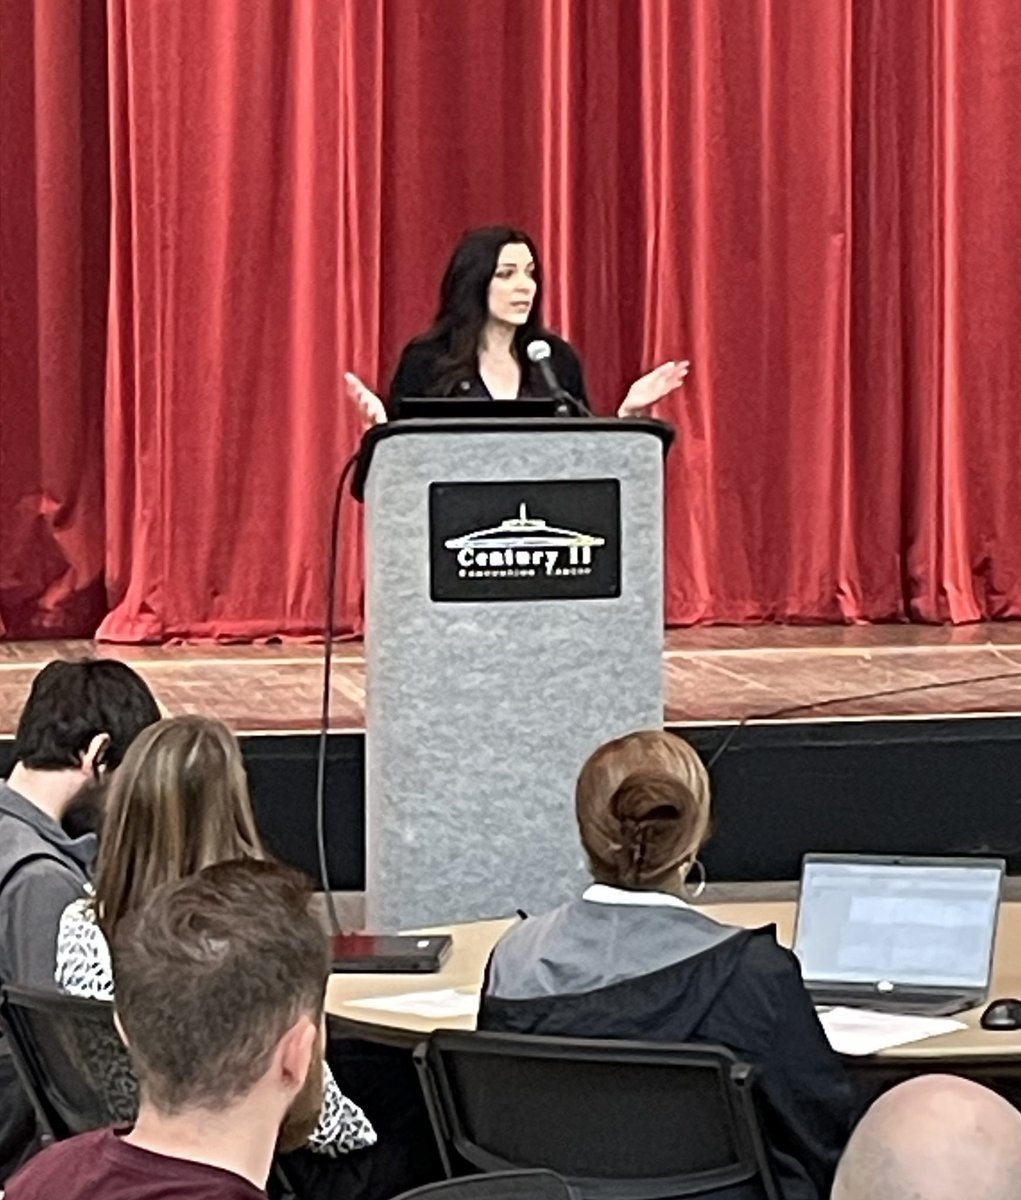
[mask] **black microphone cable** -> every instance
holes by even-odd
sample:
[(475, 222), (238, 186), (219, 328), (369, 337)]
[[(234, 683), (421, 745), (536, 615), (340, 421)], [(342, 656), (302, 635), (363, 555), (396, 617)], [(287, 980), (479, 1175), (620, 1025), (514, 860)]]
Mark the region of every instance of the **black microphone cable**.
[(333, 935), (342, 933), (331, 890), (326, 849), (325, 814), (326, 760), (331, 708), (331, 685), (336, 587), (340, 546), (340, 522), (345, 485), (361, 454), (361, 445), (346, 462), (340, 473), (333, 498), (331, 513), (323, 635), (324, 645), (321, 708), (318, 744), (315, 801), (318, 863), (320, 882), (324, 892)]
[[(747, 714), (730, 730), (706, 764), (707, 772), (711, 770), (734, 741), (738, 733), (749, 724), (780, 719), (839, 705), (917, 693), (922, 693), (975, 684), (996, 682), (1021, 678), (1021, 672), (1015, 671), (990, 675), (912, 685), (891, 689), (838, 697), (790, 706), (767, 712)], [(876, 719), (882, 719), (881, 713)]]

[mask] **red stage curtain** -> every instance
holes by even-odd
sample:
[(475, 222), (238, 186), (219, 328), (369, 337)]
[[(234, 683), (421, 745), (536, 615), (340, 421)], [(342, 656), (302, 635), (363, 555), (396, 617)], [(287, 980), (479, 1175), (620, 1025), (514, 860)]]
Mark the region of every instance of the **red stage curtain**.
[(23, 637), (92, 633), (104, 613), (103, 400), (106, 326), (109, 193), (104, 0), (40, 0), (34, 3), (0, 3), (0, 636)]
[[(583, 351), (597, 407), (610, 411), (631, 378), (668, 355), (691, 357), (691, 382), (663, 408), (680, 430), (668, 477), (668, 621), (967, 619), (1021, 615), (1021, 534), (1008, 509), (1021, 484), (1021, 447), (1016, 398), (1021, 382), (1021, 211), (1009, 179), (1021, 140), (1021, 29), (1014, 0), (441, 0), (108, 0), (111, 255), (105, 271), (70, 199), (108, 172), (102, 152), (45, 154), (57, 138), (93, 128), (85, 88), (103, 54), (83, 34), (79, 61), (40, 39), (38, 24), (75, 7), (39, 1), (36, 22), (9, 18), (34, 104), (23, 109), (8, 77), (2, 93), (21, 140), (3, 156), (3, 194), (41, 199), (4, 212), (4, 440), (18, 460), (5, 470), (1, 612), (12, 630), (86, 632), (102, 562), (109, 609), (100, 632), (113, 639), (314, 633), (319, 623), (331, 483), (358, 436), (338, 379), (346, 367), (382, 384), (402, 343), (430, 320), (441, 266), (462, 229), (504, 219), (534, 231), (548, 264), (548, 317)], [(110, 294), (104, 448), (106, 547), (95, 486), (97, 386), (78, 339), (50, 338), (76, 312), (94, 338), (103, 321), (97, 293)], [(357, 511), (347, 511), (341, 623), (359, 625)], [(56, 287), (53, 266), (79, 273)]]

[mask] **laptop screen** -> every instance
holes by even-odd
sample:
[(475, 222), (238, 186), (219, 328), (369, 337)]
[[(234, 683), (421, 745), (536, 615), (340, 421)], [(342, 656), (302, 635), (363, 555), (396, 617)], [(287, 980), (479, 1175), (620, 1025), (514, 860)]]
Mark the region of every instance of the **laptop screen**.
[(998, 860), (957, 861), (840, 859), (808, 856), (803, 868), (795, 947), (806, 983), (871, 984), (881, 981), (918, 986), (988, 988), (1004, 865)]

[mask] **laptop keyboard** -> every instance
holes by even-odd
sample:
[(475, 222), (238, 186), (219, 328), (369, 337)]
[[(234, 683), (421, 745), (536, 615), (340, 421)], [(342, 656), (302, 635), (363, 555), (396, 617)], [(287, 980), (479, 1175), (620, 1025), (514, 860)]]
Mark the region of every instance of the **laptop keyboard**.
[(976, 1002), (974, 997), (961, 994), (933, 996), (932, 992), (904, 990), (898, 990), (896, 997), (878, 996), (853, 996), (818, 993), (813, 990), (812, 997), (816, 1007), (833, 1007), (837, 1006), (868, 1009), (874, 1011), (909, 1015), (932, 1016), (949, 1016), (973, 1007)]

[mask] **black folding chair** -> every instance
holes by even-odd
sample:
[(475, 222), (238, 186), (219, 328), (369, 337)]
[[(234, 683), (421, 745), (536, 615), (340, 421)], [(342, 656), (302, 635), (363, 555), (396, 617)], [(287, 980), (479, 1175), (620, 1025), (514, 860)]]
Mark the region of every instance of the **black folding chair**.
[(462, 1177), (429, 1184), (401, 1194), (394, 1200), (579, 1200), (579, 1194), (561, 1177), (553, 1172), (544, 1170), (521, 1170)]
[[(130, 1058), (114, 1024), (112, 1003), (65, 995), (60, 992), (11, 986), (0, 987), (0, 1022), (21, 1081), (36, 1111), (44, 1145), (99, 1128), (134, 1123), (138, 1109), (138, 1089)], [(275, 1158), (269, 1192), (279, 1200), (293, 1200), (297, 1193), (283, 1166)]]
[(440, 1031), (416, 1049), (415, 1057), (446, 1173), (453, 1176), (458, 1156), (477, 1170), (489, 1172), (520, 1168), (545, 1168), (559, 1174), (587, 1200), (654, 1200), (712, 1194), (715, 1189), (737, 1187), (744, 1196), (780, 1200), (765, 1146), (752, 1093), (752, 1069), (723, 1047), (581, 1039), (479, 1032), (467, 1033)]
[(137, 1113), (138, 1090), (127, 1053), (114, 1024), (112, 1003), (74, 997), (55, 992), (6, 985), (0, 993), (0, 1018), (18, 1073), (36, 1111), (45, 1143), (109, 1125), (133, 1122)]

